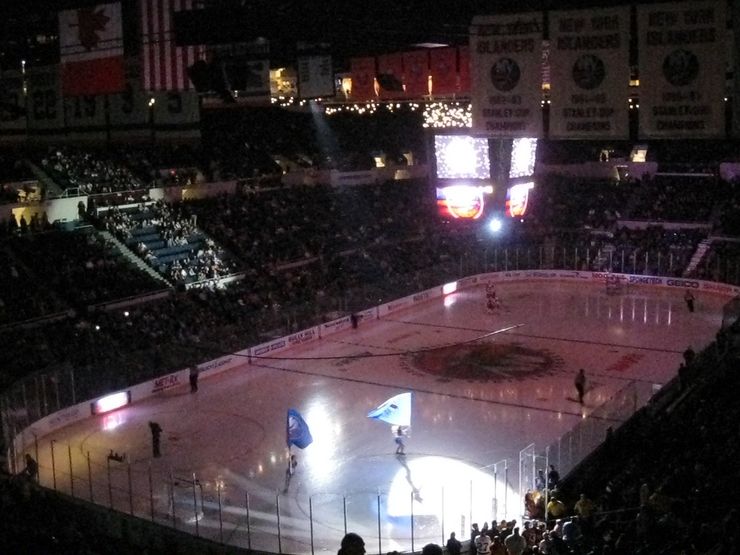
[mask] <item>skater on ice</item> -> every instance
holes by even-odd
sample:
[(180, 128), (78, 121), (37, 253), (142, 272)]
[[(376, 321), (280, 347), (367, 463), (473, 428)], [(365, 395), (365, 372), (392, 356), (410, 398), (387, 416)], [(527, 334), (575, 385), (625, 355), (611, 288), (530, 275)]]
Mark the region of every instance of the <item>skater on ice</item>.
[(490, 313), (499, 308), (500, 308), (500, 301), (497, 295), (494, 283), (488, 283), (486, 286), (486, 310)]

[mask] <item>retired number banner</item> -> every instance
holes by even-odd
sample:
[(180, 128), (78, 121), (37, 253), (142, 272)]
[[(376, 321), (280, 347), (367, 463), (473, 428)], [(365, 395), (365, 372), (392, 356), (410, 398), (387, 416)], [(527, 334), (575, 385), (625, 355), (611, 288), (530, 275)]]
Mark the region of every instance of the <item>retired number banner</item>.
[(561, 139), (580, 139), (603, 138), (626, 139), (629, 134), (628, 119), (630, 6), (586, 10), (551, 12), (549, 20), (550, 52), (550, 120), (549, 137)]
[(726, 11), (724, 2), (704, 1), (646, 5), (637, 7), (639, 43), (640, 109), (640, 136), (646, 138), (701, 138), (720, 137), (724, 135), (724, 115)]
[(539, 12), (526, 14), (505, 14), (493, 16), (475, 16), (470, 32), (470, 49), (472, 81), (471, 90), (473, 125), (474, 131), (497, 137), (539, 137), (542, 131), (542, 112), (541, 108), (542, 92), (541, 75), (543, 28), (543, 15)]

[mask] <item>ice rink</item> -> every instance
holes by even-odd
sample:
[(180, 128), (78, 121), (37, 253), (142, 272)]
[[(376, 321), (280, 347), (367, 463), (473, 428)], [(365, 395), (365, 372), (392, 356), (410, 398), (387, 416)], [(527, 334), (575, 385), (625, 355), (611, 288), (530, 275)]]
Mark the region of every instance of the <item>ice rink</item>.
[[(538, 453), (595, 414), (603, 420), (602, 406), (629, 390), (629, 410), (645, 403), (651, 391), (673, 378), (687, 345), (698, 351), (712, 340), (721, 323), (722, 296), (698, 295), (696, 313), (688, 313), (680, 291), (638, 289), (609, 297), (601, 285), (549, 283), (499, 284), (502, 307), (493, 314), (486, 312), (483, 287), (466, 290), (282, 353), (200, 381), (199, 391), (192, 395), (186, 386), (112, 413), (82, 421), (40, 439), (37, 448), (42, 484), (202, 536), (260, 550), (289, 553), (336, 552), (345, 529), (362, 534), (369, 554), (418, 549), (430, 541), (442, 544), (453, 530), (461, 540), (467, 538), (470, 523), (522, 517), (519, 468), (520, 451), (532, 443)], [(413, 391), (412, 423), (404, 457), (397, 457), (390, 425), (366, 417), (368, 412), (393, 395)], [(286, 476), (286, 410), (297, 409), (307, 422), (315, 441), (304, 450), (292, 449), (299, 462), (293, 477)], [(153, 459), (148, 422), (154, 420), (162, 426), (162, 457)], [(586, 369), (587, 391), (583, 407), (577, 402), (573, 380), (578, 368)], [(561, 443), (549, 461), (564, 461), (562, 450), (577, 450), (581, 435)], [(618, 424), (607, 419), (593, 428), (597, 444), (605, 425)], [(126, 457), (121, 461), (107, 459), (111, 450)]]

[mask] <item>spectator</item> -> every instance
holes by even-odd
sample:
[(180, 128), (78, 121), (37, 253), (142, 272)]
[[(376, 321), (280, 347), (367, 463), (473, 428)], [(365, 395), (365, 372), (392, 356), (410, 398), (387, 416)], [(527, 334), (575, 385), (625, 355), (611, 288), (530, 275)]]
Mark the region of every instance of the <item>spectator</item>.
[(422, 549), (421, 555), (443, 555), (443, 551), (441, 547), (434, 543), (430, 543), (425, 545)]
[(366, 553), (364, 540), (357, 534), (349, 531), (342, 539), (340, 548), (338, 551), (337, 555), (363, 555)]
[(527, 547), (527, 541), (521, 536), (519, 527), (514, 527), (512, 533), (505, 538), (504, 542), (508, 555), (523, 555), (523, 554)]
[(460, 541), (456, 539), (456, 535), (455, 532), (451, 532), (449, 538), (446, 543), (446, 547), (448, 555), (460, 555), (462, 547), (462, 545)]
[(29, 480), (34, 482), (38, 482), (38, 470), (39, 472), (38, 464), (34, 458), (30, 454), (26, 453), (25, 456), (25, 466), (23, 470), (23, 476)]
[(549, 467), (549, 471), (547, 476), (548, 484), (548, 489), (552, 490), (556, 488), (560, 481), (560, 477), (559, 473), (555, 468), (555, 466), (551, 464)]

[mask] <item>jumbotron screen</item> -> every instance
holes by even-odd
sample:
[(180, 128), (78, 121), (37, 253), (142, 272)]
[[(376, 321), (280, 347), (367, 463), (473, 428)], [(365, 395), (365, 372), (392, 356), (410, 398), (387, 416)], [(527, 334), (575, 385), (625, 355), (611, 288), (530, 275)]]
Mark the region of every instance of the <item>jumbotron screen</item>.
[(511, 179), (515, 178), (528, 177), (534, 174), (536, 158), (537, 138), (518, 138), (513, 140), (511, 155), (509, 177)]
[(434, 147), (436, 163), (436, 179), (476, 179), (487, 180), (491, 178), (491, 174), (488, 138), (460, 135), (434, 135)]
[(437, 187), (436, 191), (438, 211), (442, 218), (456, 220), (477, 220), (484, 215), (493, 193), (493, 187), (489, 185), (480, 185), (459, 183), (450, 185)]

